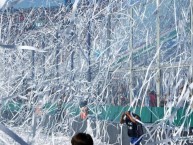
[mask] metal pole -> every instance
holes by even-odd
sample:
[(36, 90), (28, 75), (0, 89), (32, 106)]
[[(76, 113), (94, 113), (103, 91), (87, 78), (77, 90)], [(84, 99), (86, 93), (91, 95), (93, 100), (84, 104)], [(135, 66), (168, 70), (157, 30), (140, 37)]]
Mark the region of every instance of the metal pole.
[(74, 71), (73, 73), (74, 67), (74, 58), (75, 52), (73, 51), (71, 55), (71, 72), (72, 70), (71, 75), (71, 80), (74, 81)]
[[(55, 61), (56, 72), (56, 77), (57, 79), (55, 80), (59, 81), (59, 66), (58, 68), (59, 62), (59, 47), (57, 43), (55, 56), (56, 62)], [(58, 42), (59, 37), (58, 32), (57, 30), (56, 35), (56, 40), (57, 38), (56, 42)]]
[[(43, 68), (42, 72), (43, 70), (43, 74), (45, 74), (45, 54), (43, 52), (42, 56), (43, 55), (42, 59), (42, 63), (43, 67), (41, 68)], [(42, 49), (46, 48), (45, 47), (45, 36), (43, 36), (42, 45)]]
[[(26, 91), (26, 87), (27, 89), (26, 84), (26, 78), (22, 80), (22, 94), (25, 95)], [(22, 76), (24, 76), (24, 69), (22, 69)], [(22, 50), (22, 56), (24, 55), (24, 50)], [(24, 61), (24, 58), (22, 57), (22, 61)], [(23, 45), (25, 45), (23, 41), (22, 44)]]
[[(35, 73), (34, 75), (35, 71), (35, 51), (33, 49), (32, 51), (31, 58), (32, 56), (31, 61), (31, 66), (32, 64), (31, 71), (31, 77), (33, 81), (34, 79)], [(33, 45), (32, 44), (32, 46), (33, 46)]]
[(158, 0), (156, 1), (157, 9), (157, 13), (156, 28), (156, 36), (157, 34), (156, 39), (157, 44), (156, 42), (156, 48), (158, 52), (158, 55), (156, 59), (157, 69), (158, 73), (157, 71), (156, 80), (156, 84), (157, 100), (157, 106), (159, 106), (160, 100), (160, 92), (161, 84), (160, 79), (161, 75), (160, 64), (160, 23), (159, 12), (159, 8), (160, 0)]
[[(111, 39), (111, 9), (109, 15), (108, 13), (107, 22), (107, 27), (106, 25), (107, 29), (107, 41), (106, 45), (107, 53), (106, 52), (107, 56), (107, 60), (109, 60), (110, 56), (110, 53), (111, 49), (110, 51)], [(107, 72), (107, 76), (108, 80), (111, 80), (111, 76), (110, 72)], [(110, 97), (107, 98), (110, 99)]]
[(91, 60), (90, 56), (91, 52), (91, 39), (90, 28), (91, 30), (90, 25), (91, 25), (89, 20), (87, 30), (87, 44), (88, 58), (88, 67), (87, 78), (88, 82), (91, 82), (91, 69), (90, 64), (91, 66)]
[(111, 38), (111, 14), (109, 14), (107, 20), (107, 42), (106, 46), (107, 52), (107, 59), (109, 57), (110, 53), (110, 48), (111, 40), (110, 42)]
[(130, 24), (130, 33), (129, 48), (131, 53), (131, 57), (129, 61), (129, 70), (130, 74), (129, 83), (129, 90), (130, 96), (129, 94), (130, 98), (130, 104), (131, 104), (133, 96), (133, 89), (132, 91), (133, 87), (132, 84), (133, 84), (132, 80), (133, 76), (133, 72), (131, 71), (133, 71), (132, 66), (133, 68), (133, 59), (132, 61), (133, 57), (133, 20), (132, 22), (133, 14), (133, 10), (131, 7), (130, 12), (130, 17), (131, 15)]
[(71, 72), (74, 68), (74, 56), (75, 52), (73, 51), (71, 55)]
[(190, 15), (191, 25), (190, 23), (191, 27), (191, 45), (190, 43), (191, 47), (190, 45), (191, 49), (191, 82), (193, 82), (193, 1), (191, 0), (190, 0), (191, 10)]

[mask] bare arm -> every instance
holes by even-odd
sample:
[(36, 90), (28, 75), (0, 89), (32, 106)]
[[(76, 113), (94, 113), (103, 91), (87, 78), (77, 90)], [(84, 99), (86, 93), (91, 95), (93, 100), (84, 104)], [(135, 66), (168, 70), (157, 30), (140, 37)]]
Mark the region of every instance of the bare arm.
[(130, 113), (128, 112), (126, 112), (127, 117), (132, 121), (130, 122), (137, 123), (136, 119), (140, 119), (136, 116), (137, 117), (132, 117)]
[(120, 122), (121, 124), (125, 123), (125, 122), (124, 118), (125, 114), (124, 112), (121, 117)]

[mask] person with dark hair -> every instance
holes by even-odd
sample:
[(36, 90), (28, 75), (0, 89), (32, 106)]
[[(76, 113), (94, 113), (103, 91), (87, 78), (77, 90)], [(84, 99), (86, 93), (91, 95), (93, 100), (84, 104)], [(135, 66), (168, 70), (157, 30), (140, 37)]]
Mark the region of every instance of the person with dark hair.
[(74, 145), (93, 145), (93, 141), (92, 137), (88, 134), (84, 133), (79, 133), (75, 135), (74, 135), (71, 140), (71, 144)]
[(141, 139), (142, 141), (143, 129), (142, 124), (139, 122), (141, 119), (138, 115), (133, 113), (130, 111), (126, 112), (124, 112), (121, 117), (120, 122), (121, 124), (126, 123), (126, 124), (128, 127), (128, 136), (131, 137), (131, 141), (130, 141), (132, 145), (140, 145)]

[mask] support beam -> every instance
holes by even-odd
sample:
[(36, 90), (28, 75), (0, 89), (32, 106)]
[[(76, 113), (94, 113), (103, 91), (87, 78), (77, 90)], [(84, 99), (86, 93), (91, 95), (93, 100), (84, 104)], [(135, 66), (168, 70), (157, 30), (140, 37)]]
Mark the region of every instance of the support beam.
[[(75, 57), (73, 56), (75, 56), (75, 52), (73, 51), (71, 54), (71, 81), (74, 81), (74, 76), (75, 78), (74, 72), (75, 74), (74, 69), (74, 61)], [(72, 50), (72, 49), (71, 48), (71, 50)]]
[[(31, 59), (31, 79), (34, 80), (35, 74), (35, 52), (36, 51), (32, 50)], [(32, 46), (33, 46), (33, 45), (32, 44)]]
[[(56, 49), (55, 58), (56, 62), (55, 60), (56, 73), (56, 77), (58, 82), (59, 82), (59, 47), (57, 44)], [(59, 37), (58, 30), (56, 33), (56, 42), (58, 42)]]
[(110, 52), (111, 38), (111, 14), (112, 13), (108, 14), (107, 23), (107, 42), (106, 46), (107, 52), (107, 58), (109, 58)]
[(158, 55), (156, 59), (157, 69), (156, 81), (156, 85), (157, 101), (157, 105), (158, 107), (160, 102), (161, 88), (161, 82), (160, 78), (161, 78), (160, 61), (160, 21), (159, 8), (160, 0), (156, 0), (157, 9), (157, 13), (156, 26), (156, 48), (158, 52)]
[(129, 82), (129, 97), (130, 105), (133, 99), (133, 95), (134, 97), (133, 92), (133, 84), (132, 86), (133, 82), (132, 80), (133, 78), (133, 8), (130, 8), (130, 20), (129, 18), (130, 24), (130, 32), (129, 47), (129, 51), (131, 52), (130, 54), (131, 56), (129, 62), (129, 70), (130, 74), (129, 77), (130, 75)]
[(191, 8), (190, 13), (190, 17), (191, 25), (190, 23), (191, 31), (191, 41), (190, 45), (191, 51), (191, 75), (190, 73), (191, 77), (190, 80), (191, 78), (191, 82), (193, 82), (193, 1), (191, 0), (190, 1)]
[(91, 25), (90, 27), (91, 23), (89, 20), (87, 30), (87, 44), (88, 58), (88, 67), (87, 78), (88, 82), (91, 82), (91, 55), (90, 57), (91, 53), (91, 33), (90, 35), (91, 31)]
[[(25, 95), (26, 91), (26, 87), (27, 89), (26, 85), (26, 81), (27, 83), (26, 79), (23, 79), (22, 82), (22, 95)], [(24, 72), (25, 73), (23, 68), (22, 71), (22, 76), (24, 76)], [(24, 50), (21, 50), (23, 51), (21, 52), (23, 57), (24, 53)], [(23, 41), (22, 43), (23, 47), (25, 44)], [(22, 62), (23, 60), (24, 62), (24, 59), (22, 56)]]
[[(44, 76), (45, 73), (45, 53), (43, 53), (42, 56), (42, 72)], [(44, 51), (45, 45), (45, 36), (43, 36), (42, 43), (42, 48)]]

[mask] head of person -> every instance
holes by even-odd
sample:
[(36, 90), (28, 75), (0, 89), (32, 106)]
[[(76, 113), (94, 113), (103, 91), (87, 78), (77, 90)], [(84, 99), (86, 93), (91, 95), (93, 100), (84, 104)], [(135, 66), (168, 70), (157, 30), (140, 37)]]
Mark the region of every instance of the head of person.
[(84, 133), (78, 133), (72, 137), (71, 142), (72, 145), (93, 145), (93, 141), (92, 137), (88, 134)]

